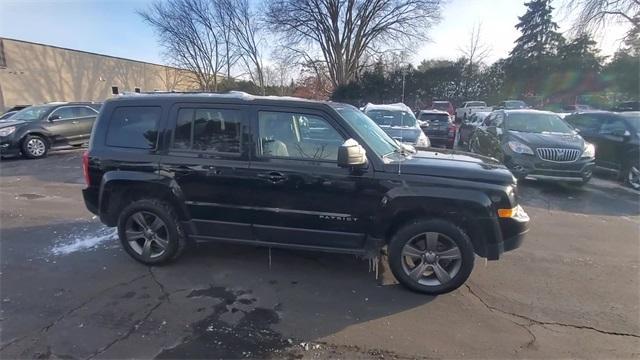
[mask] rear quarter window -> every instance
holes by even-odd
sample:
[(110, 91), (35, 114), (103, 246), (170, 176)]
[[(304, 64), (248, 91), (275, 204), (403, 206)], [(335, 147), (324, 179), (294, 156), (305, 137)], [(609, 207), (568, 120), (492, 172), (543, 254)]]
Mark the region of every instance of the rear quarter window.
[(158, 132), (157, 129), (161, 114), (161, 107), (119, 107), (114, 110), (110, 120), (105, 143), (109, 146), (127, 148), (146, 149), (153, 149), (156, 145)]

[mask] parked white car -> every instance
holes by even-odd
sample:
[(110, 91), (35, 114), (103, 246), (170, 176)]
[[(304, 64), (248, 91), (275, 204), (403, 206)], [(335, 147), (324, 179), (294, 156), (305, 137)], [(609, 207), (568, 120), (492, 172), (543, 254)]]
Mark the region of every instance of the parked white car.
[(480, 112), (491, 112), (492, 108), (487, 106), (484, 101), (466, 101), (462, 106), (457, 108), (455, 112), (457, 119), (461, 119), (465, 120), (470, 117), (473, 113)]
[(369, 103), (364, 108), (363, 112), (375, 122), (384, 131), (391, 137), (402, 143), (418, 147), (430, 147), (431, 144), (427, 136), (423, 133), (413, 112), (409, 107), (402, 103), (390, 104), (373, 104)]

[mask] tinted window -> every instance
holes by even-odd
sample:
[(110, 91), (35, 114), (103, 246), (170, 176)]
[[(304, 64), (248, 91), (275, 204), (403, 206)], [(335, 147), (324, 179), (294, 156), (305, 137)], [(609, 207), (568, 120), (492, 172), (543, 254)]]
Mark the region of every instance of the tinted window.
[(419, 117), (420, 119), (421, 120), (430, 122), (434, 120), (438, 121), (439, 122), (448, 122), (449, 120), (449, 115), (447, 114), (427, 113), (421, 113)]
[(265, 156), (336, 161), (339, 147), (345, 140), (326, 120), (318, 116), (305, 114), (282, 112), (268, 112), (260, 111), (258, 119), (259, 123), (260, 153)]
[(240, 110), (203, 108), (198, 109), (188, 108), (184, 108), (179, 110), (173, 137), (173, 148), (178, 149), (212, 152), (235, 153), (240, 153), (241, 146), (240, 145), (242, 114)]
[(106, 145), (112, 146), (129, 148), (150, 149), (155, 147), (157, 136), (157, 127), (161, 112), (161, 107), (119, 107), (114, 110), (107, 133)]
[(74, 108), (75, 110), (75, 116), (78, 117), (83, 117), (96, 116), (97, 112), (94, 110), (90, 108), (86, 107), (82, 106), (84, 107), (78, 107)]
[(611, 119), (608, 119), (602, 126), (599, 132), (601, 134), (605, 135), (609, 135), (618, 132), (623, 132), (627, 130), (623, 119), (619, 118), (615, 118)]
[(53, 117), (57, 117), (56, 121), (57, 120), (61, 120), (73, 118), (77, 117), (75, 113), (75, 107), (62, 107), (53, 111), (49, 117), (49, 118)]
[(599, 127), (601, 121), (594, 117), (589, 115), (572, 115), (574, 116), (569, 116), (565, 118), (568, 123), (582, 131), (596, 131)]

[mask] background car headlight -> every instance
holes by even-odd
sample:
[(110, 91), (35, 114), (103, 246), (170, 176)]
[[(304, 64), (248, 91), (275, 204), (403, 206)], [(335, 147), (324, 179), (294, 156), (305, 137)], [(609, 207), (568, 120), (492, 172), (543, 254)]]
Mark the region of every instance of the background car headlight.
[(585, 145), (582, 156), (584, 158), (591, 158), (595, 157), (595, 147), (593, 144), (586, 142), (585, 141)]
[(528, 154), (533, 155), (533, 153), (532, 149), (528, 146), (516, 141), (509, 141), (508, 144), (509, 148), (514, 152), (520, 154)]
[(15, 132), (15, 127), (13, 126), (9, 127), (8, 127), (0, 129), (0, 136), (7, 136)]
[(430, 147), (430, 141), (427, 136), (423, 133), (421, 132), (418, 137), (417, 141), (416, 142), (416, 146), (421, 147)]

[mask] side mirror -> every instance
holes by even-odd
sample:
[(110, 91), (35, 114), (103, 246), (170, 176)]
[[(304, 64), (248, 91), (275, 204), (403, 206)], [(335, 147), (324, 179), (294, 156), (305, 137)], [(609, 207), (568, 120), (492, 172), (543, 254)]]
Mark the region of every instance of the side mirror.
[(53, 115), (49, 116), (48, 120), (51, 121), (57, 120), (61, 118), (61, 116), (56, 114), (57, 115)]
[(338, 166), (345, 168), (359, 168), (364, 167), (367, 163), (366, 151), (358, 142), (353, 139), (348, 139), (339, 147), (338, 152)]

